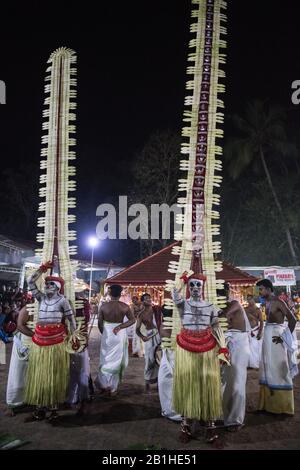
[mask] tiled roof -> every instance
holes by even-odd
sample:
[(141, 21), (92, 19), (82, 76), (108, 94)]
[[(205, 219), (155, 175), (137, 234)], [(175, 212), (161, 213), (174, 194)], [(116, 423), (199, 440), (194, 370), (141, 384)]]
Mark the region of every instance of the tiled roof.
[[(165, 284), (166, 279), (174, 279), (174, 274), (168, 273), (168, 267), (170, 260), (178, 261), (178, 257), (171, 254), (172, 247), (178, 244), (178, 241), (170, 245), (127, 268), (105, 281), (110, 284), (133, 285), (143, 286), (147, 284), (148, 286), (152, 285), (161, 286)], [(248, 274), (240, 270), (227, 262), (223, 262), (223, 270), (217, 273), (217, 279), (223, 279), (227, 282), (235, 284), (256, 284), (257, 278)]]

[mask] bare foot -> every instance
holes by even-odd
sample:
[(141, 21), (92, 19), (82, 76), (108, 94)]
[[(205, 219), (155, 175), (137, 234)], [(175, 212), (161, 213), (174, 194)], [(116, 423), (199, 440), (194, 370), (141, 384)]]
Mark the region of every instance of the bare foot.
[(224, 449), (226, 445), (225, 441), (218, 436), (212, 443), (212, 446), (217, 449)]
[(47, 422), (52, 423), (58, 419), (59, 417), (58, 413), (56, 411), (52, 411), (47, 419)]
[(4, 415), (10, 417), (14, 417), (16, 414), (13, 408), (9, 408), (5, 411)]
[(185, 444), (192, 440), (192, 435), (190, 427), (187, 425), (181, 425), (181, 429), (179, 435), (179, 441)]
[(207, 432), (206, 441), (207, 443), (211, 443), (211, 444), (218, 440), (219, 439), (219, 435), (218, 435), (215, 430), (214, 432)]
[(46, 418), (46, 414), (44, 410), (36, 410), (29, 416), (28, 416), (24, 419), (24, 423), (34, 422), (36, 421), (40, 421)]

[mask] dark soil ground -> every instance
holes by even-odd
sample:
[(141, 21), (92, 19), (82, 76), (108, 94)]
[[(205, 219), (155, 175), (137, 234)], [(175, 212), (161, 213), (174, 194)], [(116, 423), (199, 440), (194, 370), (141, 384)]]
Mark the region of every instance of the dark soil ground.
[[(75, 410), (61, 411), (59, 420), (55, 426), (44, 421), (40, 422), (24, 423), (24, 418), (29, 414), (28, 410), (19, 411), (15, 417), (6, 416), (5, 396), (9, 361), (12, 346), (10, 343), (7, 347), (7, 365), (0, 365), (0, 434), (8, 433), (19, 439), (29, 442), (22, 449), (82, 449), (109, 450), (135, 448), (144, 445), (172, 450), (179, 449), (211, 449), (211, 445), (205, 443), (203, 430), (196, 428), (196, 438), (186, 445), (178, 441), (179, 425), (161, 417), (159, 400), (157, 391), (153, 389), (151, 395), (143, 394), (143, 374), (144, 360), (139, 358), (131, 358), (122, 384), (116, 397), (112, 398), (104, 398), (96, 394), (95, 398), (89, 406), (87, 415), (83, 417), (75, 417)], [(295, 380), (295, 417), (274, 416), (265, 414), (255, 414), (258, 397), (258, 371), (251, 370), (248, 375), (246, 426), (237, 433), (229, 433), (222, 429), (220, 442), (225, 449), (300, 449), (300, 375)], [(99, 335), (96, 328), (93, 328), (90, 343), (90, 349), (92, 376), (96, 376), (99, 357)]]

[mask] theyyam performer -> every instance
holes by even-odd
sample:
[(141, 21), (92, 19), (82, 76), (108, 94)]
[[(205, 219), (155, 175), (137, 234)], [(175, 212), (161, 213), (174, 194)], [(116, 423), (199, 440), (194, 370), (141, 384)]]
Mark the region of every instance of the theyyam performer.
[[(228, 362), (228, 352), (222, 330), (219, 325), (218, 313), (219, 309), (210, 302), (203, 300), (202, 293), (205, 276), (193, 274), (189, 277), (183, 275), (183, 282), (181, 287), (173, 289), (173, 300), (180, 313), (182, 328), (176, 339), (177, 343), (173, 392), (173, 404), (175, 411), (183, 416), (182, 432), (186, 434), (186, 437), (191, 437), (190, 425), (192, 420), (205, 421), (211, 428), (215, 420), (220, 419), (222, 415), (221, 380), (220, 373), (220, 360)], [(187, 292), (185, 297), (181, 289), (187, 284)], [(216, 433), (210, 433), (209, 439), (215, 439)]]
[[(183, 208), (183, 214), (177, 215), (177, 223), (183, 225), (182, 230), (175, 231), (175, 239), (182, 243), (173, 247), (172, 254), (179, 257), (178, 261), (170, 261), (168, 271), (175, 274), (175, 280), (166, 280), (166, 290), (172, 293), (173, 299), (165, 299), (165, 303), (174, 313), (168, 327), (172, 329), (171, 340), (165, 346), (176, 350), (173, 398), (175, 411), (183, 416), (180, 439), (186, 441), (192, 437), (189, 419), (205, 421), (210, 429), (209, 440), (214, 440), (217, 436), (214, 426), (215, 419), (222, 417), (220, 374), (219, 360), (228, 362), (224, 335), (218, 317), (218, 310), (224, 306), (224, 297), (217, 295), (217, 290), (223, 289), (224, 280), (216, 280), (216, 272), (222, 270), (222, 264), (214, 255), (221, 252), (220, 242), (214, 241), (213, 237), (219, 234), (219, 225), (212, 223), (219, 218), (219, 213), (212, 207), (219, 204), (220, 197), (214, 193), (214, 187), (220, 186), (222, 178), (215, 173), (222, 169), (222, 161), (218, 158), (223, 152), (216, 140), (224, 135), (218, 124), (223, 123), (223, 112), (224, 104), (218, 95), (226, 90), (221, 80), (226, 76), (220, 65), (225, 63), (225, 54), (221, 51), (227, 46), (221, 35), (226, 34), (226, 28), (222, 25), (226, 20), (226, 2), (219, 0), (191, 0), (194, 7), (191, 13), (193, 19), (190, 30), (194, 36), (189, 45), (192, 51), (188, 58), (189, 64), (186, 72), (193, 77), (187, 82), (188, 95), (185, 100), (184, 122), (188, 123), (181, 133), (185, 139), (182, 145), (182, 153), (187, 156), (180, 161), (180, 169), (187, 174), (186, 178), (179, 180), (179, 190), (185, 193), (178, 200), (178, 205)], [(182, 281), (187, 283), (187, 292), (183, 291)]]

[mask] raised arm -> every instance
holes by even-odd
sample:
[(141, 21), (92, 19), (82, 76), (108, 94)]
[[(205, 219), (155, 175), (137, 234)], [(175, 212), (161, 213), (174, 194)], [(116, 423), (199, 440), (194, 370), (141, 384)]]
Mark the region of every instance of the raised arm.
[(33, 274), (29, 279), (28, 282), (29, 289), (32, 293), (33, 297), (37, 299), (38, 300), (40, 300), (43, 294), (38, 288), (36, 284), (37, 279), (44, 273), (49, 269), (52, 267), (52, 263), (49, 261), (46, 263), (41, 265)]
[(180, 310), (184, 308), (184, 304), (185, 300), (183, 296), (182, 295), (182, 291), (184, 287), (186, 287), (189, 278), (194, 274), (193, 271), (185, 271), (182, 275), (176, 282), (174, 287), (171, 292), (172, 298), (177, 307), (180, 307)]
[(185, 300), (182, 295), (182, 289), (183, 285), (179, 287), (180, 288), (174, 287), (171, 292), (172, 298), (175, 304), (175, 305), (179, 306), (183, 306)]

